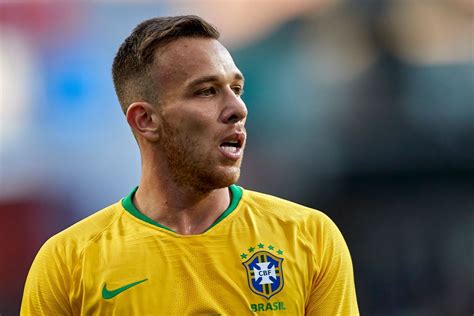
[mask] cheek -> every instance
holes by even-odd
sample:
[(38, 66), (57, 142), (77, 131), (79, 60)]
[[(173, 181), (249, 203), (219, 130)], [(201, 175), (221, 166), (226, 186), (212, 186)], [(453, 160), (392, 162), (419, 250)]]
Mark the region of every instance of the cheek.
[(193, 137), (197, 134), (201, 135), (202, 134), (208, 135), (212, 134), (214, 124), (216, 124), (215, 120), (212, 115), (211, 111), (187, 111), (183, 110), (173, 116), (172, 114), (173, 120), (169, 115), (167, 121), (177, 130), (182, 133), (190, 133), (189, 137)]

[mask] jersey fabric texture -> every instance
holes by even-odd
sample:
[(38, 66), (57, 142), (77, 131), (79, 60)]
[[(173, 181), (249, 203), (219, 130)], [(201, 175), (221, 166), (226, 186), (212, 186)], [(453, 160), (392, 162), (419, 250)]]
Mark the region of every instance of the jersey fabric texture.
[(321, 212), (271, 196), (246, 190), (234, 185), (229, 187), (232, 197), (230, 206), (209, 230), (197, 235), (180, 235), (146, 217), (134, 207), (132, 199), (136, 189), (127, 197), (79, 222), (49, 239), (38, 252), (28, 275), (23, 296), (21, 315), (358, 315), (351, 258), (343, 237), (333, 222)]

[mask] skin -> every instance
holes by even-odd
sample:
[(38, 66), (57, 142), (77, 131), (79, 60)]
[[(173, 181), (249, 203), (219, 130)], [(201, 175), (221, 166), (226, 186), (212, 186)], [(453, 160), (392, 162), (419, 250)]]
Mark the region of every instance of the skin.
[(157, 87), (158, 100), (153, 104), (141, 101), (132, 103), (126, 112), (127, 120), (138, 141), (142, 159), (142, 173), (139, 188), (134, 197), (134, 204), (143, 214), (183, 235), (198, 234), (204, 232), (227, 208), (231, 199), (228, 186), (236, 182), (239, 178), (245, 140), (242, 144), (242, 156), (230, 158), (223, 153), (220, 146), (226, 137), (239, 134), (245, 139), (245, 122), (247, 115), (247, 108), (241, 98), (243, 87), (243, 76), (236, 66), (230, 54), (217, 40), (201, 38), (181, 38), (156, 51), (152, 71)]

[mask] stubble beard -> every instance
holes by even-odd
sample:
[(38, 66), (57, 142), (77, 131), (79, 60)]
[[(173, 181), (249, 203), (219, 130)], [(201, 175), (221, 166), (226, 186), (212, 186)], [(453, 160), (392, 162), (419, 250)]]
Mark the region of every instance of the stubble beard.
[(205, 152), (199, 150), (200, 148), (198, 141), (189, 135), (180, 133), (178, 128), (173, 127), (163, 119), (163, 147), (173, 180), (177, 185), (185, 189), (189, 189), (198, 193), (205, 193), (216, 189), (223, 188), (235, 183), (239, 179), (240, 173), (240, 162), (235, 168), (234, 172), (217, 172), (215, 166), (217, 162), (212, 160)]

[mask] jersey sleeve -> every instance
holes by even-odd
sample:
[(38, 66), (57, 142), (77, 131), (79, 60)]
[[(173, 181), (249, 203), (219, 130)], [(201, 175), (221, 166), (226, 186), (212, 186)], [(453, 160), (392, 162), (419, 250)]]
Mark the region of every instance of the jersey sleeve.
[(65, 257), (55, 246), (54, 242), (51, 238), (42, 247), (35, 258), (28, 274), (24, 290), (20, 315), (72, 315), (71, 307), (69, 303), (68, 294), (70, 286), (70, 274), (63, 260)]
[(314, 259), (318, 268), (313, 278), (311, 292), (306, 308), (306, 315), (359, 315), (355, 290), (353, 270), (351, 257), (345, 241), (341, 233), (335, 224), (325, 215), (321, 213), (322, 218), (317, 226), (316, 234), (315, 255)]

